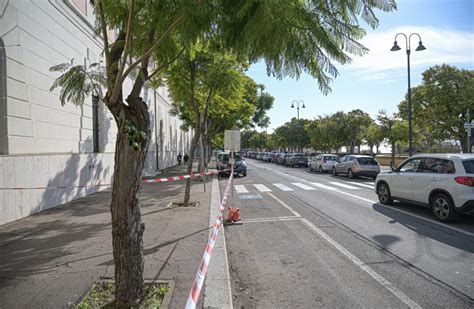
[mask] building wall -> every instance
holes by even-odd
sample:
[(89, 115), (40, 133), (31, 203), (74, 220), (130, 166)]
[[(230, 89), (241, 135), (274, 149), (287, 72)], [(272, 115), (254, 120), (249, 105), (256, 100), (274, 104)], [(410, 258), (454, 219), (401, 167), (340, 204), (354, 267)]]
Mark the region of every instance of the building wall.
[[(99, 103), (99, 152), (94, 154), (93, 118), (92, 97), (86, 98), (84, 104), (79, 106), (68, 104), (61, 106), (59, 98), (59, 89), (49, 90), (58, 73), (50, 72), (49, 68), (60, 63), (71, 62), (76, 65), (93, 63), (101, 61), (101, 42), (93, 33), (92, 26), (94, 22), (93, 8), (87, 0), (46, 1), (42, 0), (0, 0), (0, 156), (0, 216), (0, 225), (108, 187), (91, 185), (110, 184), (113, 174), (115, 143), (117, 129), (113, 117), (103, 104)], [(143, 173), (149, 175), (176, 164), (176, 155), (189, 147), (189, 133), (181, 132), (179, 120), (169, 115), (170, 103), (166, 87), (156, 90), (146, 88), (141, 95), (150, 110), (152, 137)], [(132, 81), (127, 79), (124, 86), (124, 93), (131, 89)], [(160, 132), (160, 124), (164, 125)]]

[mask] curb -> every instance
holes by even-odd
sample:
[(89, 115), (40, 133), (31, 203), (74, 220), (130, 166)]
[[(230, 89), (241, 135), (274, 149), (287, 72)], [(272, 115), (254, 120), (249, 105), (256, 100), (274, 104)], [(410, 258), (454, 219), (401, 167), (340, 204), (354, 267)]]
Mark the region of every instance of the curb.
[[(230, 278), (227, 254), (225, 239), (225, 228), (222, 226), (214, 247), (213, 256), (209, 266), (207, 276), (204, 285), (203, 308), (233, 308)], [(209, 225), (213, 225), (218, 214), (220, 201), (219, 181), (215, 175), (212, 184), (211, 203)]]

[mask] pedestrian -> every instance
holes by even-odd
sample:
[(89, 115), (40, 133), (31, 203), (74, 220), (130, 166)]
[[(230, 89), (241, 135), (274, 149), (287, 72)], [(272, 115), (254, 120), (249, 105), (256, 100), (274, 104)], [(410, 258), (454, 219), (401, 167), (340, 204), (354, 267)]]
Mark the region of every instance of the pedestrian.
[(185, 153), (183, 157), (184, 163), (185, 164), (189, 163), (188, 162), (188, 158), (189, 159), (188, 155)]
[(180, 152), (177, 157), (178, 165), (181, 165), (182, 156)]

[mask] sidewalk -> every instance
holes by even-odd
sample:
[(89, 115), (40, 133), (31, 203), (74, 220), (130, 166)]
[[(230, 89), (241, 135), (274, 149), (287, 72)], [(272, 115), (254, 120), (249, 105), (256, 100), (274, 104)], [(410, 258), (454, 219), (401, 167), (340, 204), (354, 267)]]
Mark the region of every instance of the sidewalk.
[[(106, 190), (8, 224), (0, 226), (0, 308), (66, 308), (77, 302), (97, 279), (114, 277), (109, 203), (111, 191)], [(191, 201), (200, 202), (200, 207), (180, 208), (166, 207), (169, 202), (182, 202), (184, 195), (184, 181), (144, 184), (141, 193), (142, 209), (142, 219), (145, 224), (144, 242), (145, 254), (145, 279), (173, 280), (175, 286), (169, 308), (183, 308), (200, 263), (208, 237), (212, 184), (212, 176), (207, 178), (205, 194), (202, 182), (193, 181)], [(158, 177), (166, 177), (186, 174), (184, 165), (169, 169)]]

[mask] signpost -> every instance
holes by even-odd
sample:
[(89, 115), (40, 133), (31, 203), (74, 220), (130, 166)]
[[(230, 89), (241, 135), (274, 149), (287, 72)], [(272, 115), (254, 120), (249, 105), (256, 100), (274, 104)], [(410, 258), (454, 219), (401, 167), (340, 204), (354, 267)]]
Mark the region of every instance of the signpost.
[(468, 141), (467, 140), (468, 149), (468, 153), (472, 152), (471, 151), (471, 135), (472, 137), (471, 129), (473, 129), (474, 127), (474, 120), (470, 121), (472, 122), (468, 122), (464, 123), (464, 127), (467, 133)]
[[(224, 150), (230, 152), (230, 157), (231, 155), (229, 162), (231, 165), (231, 173), (233, 176), (235, 160), (234, 159), (234, 153), (238, 151), (240, 151), (240, 130), (236, 129), (238, 130), (225, 130), (224, 137)], [(231, 196), (232, 204), (234, 204), (233, 193), (234, 190), (232, 188), (231, 192)]]

